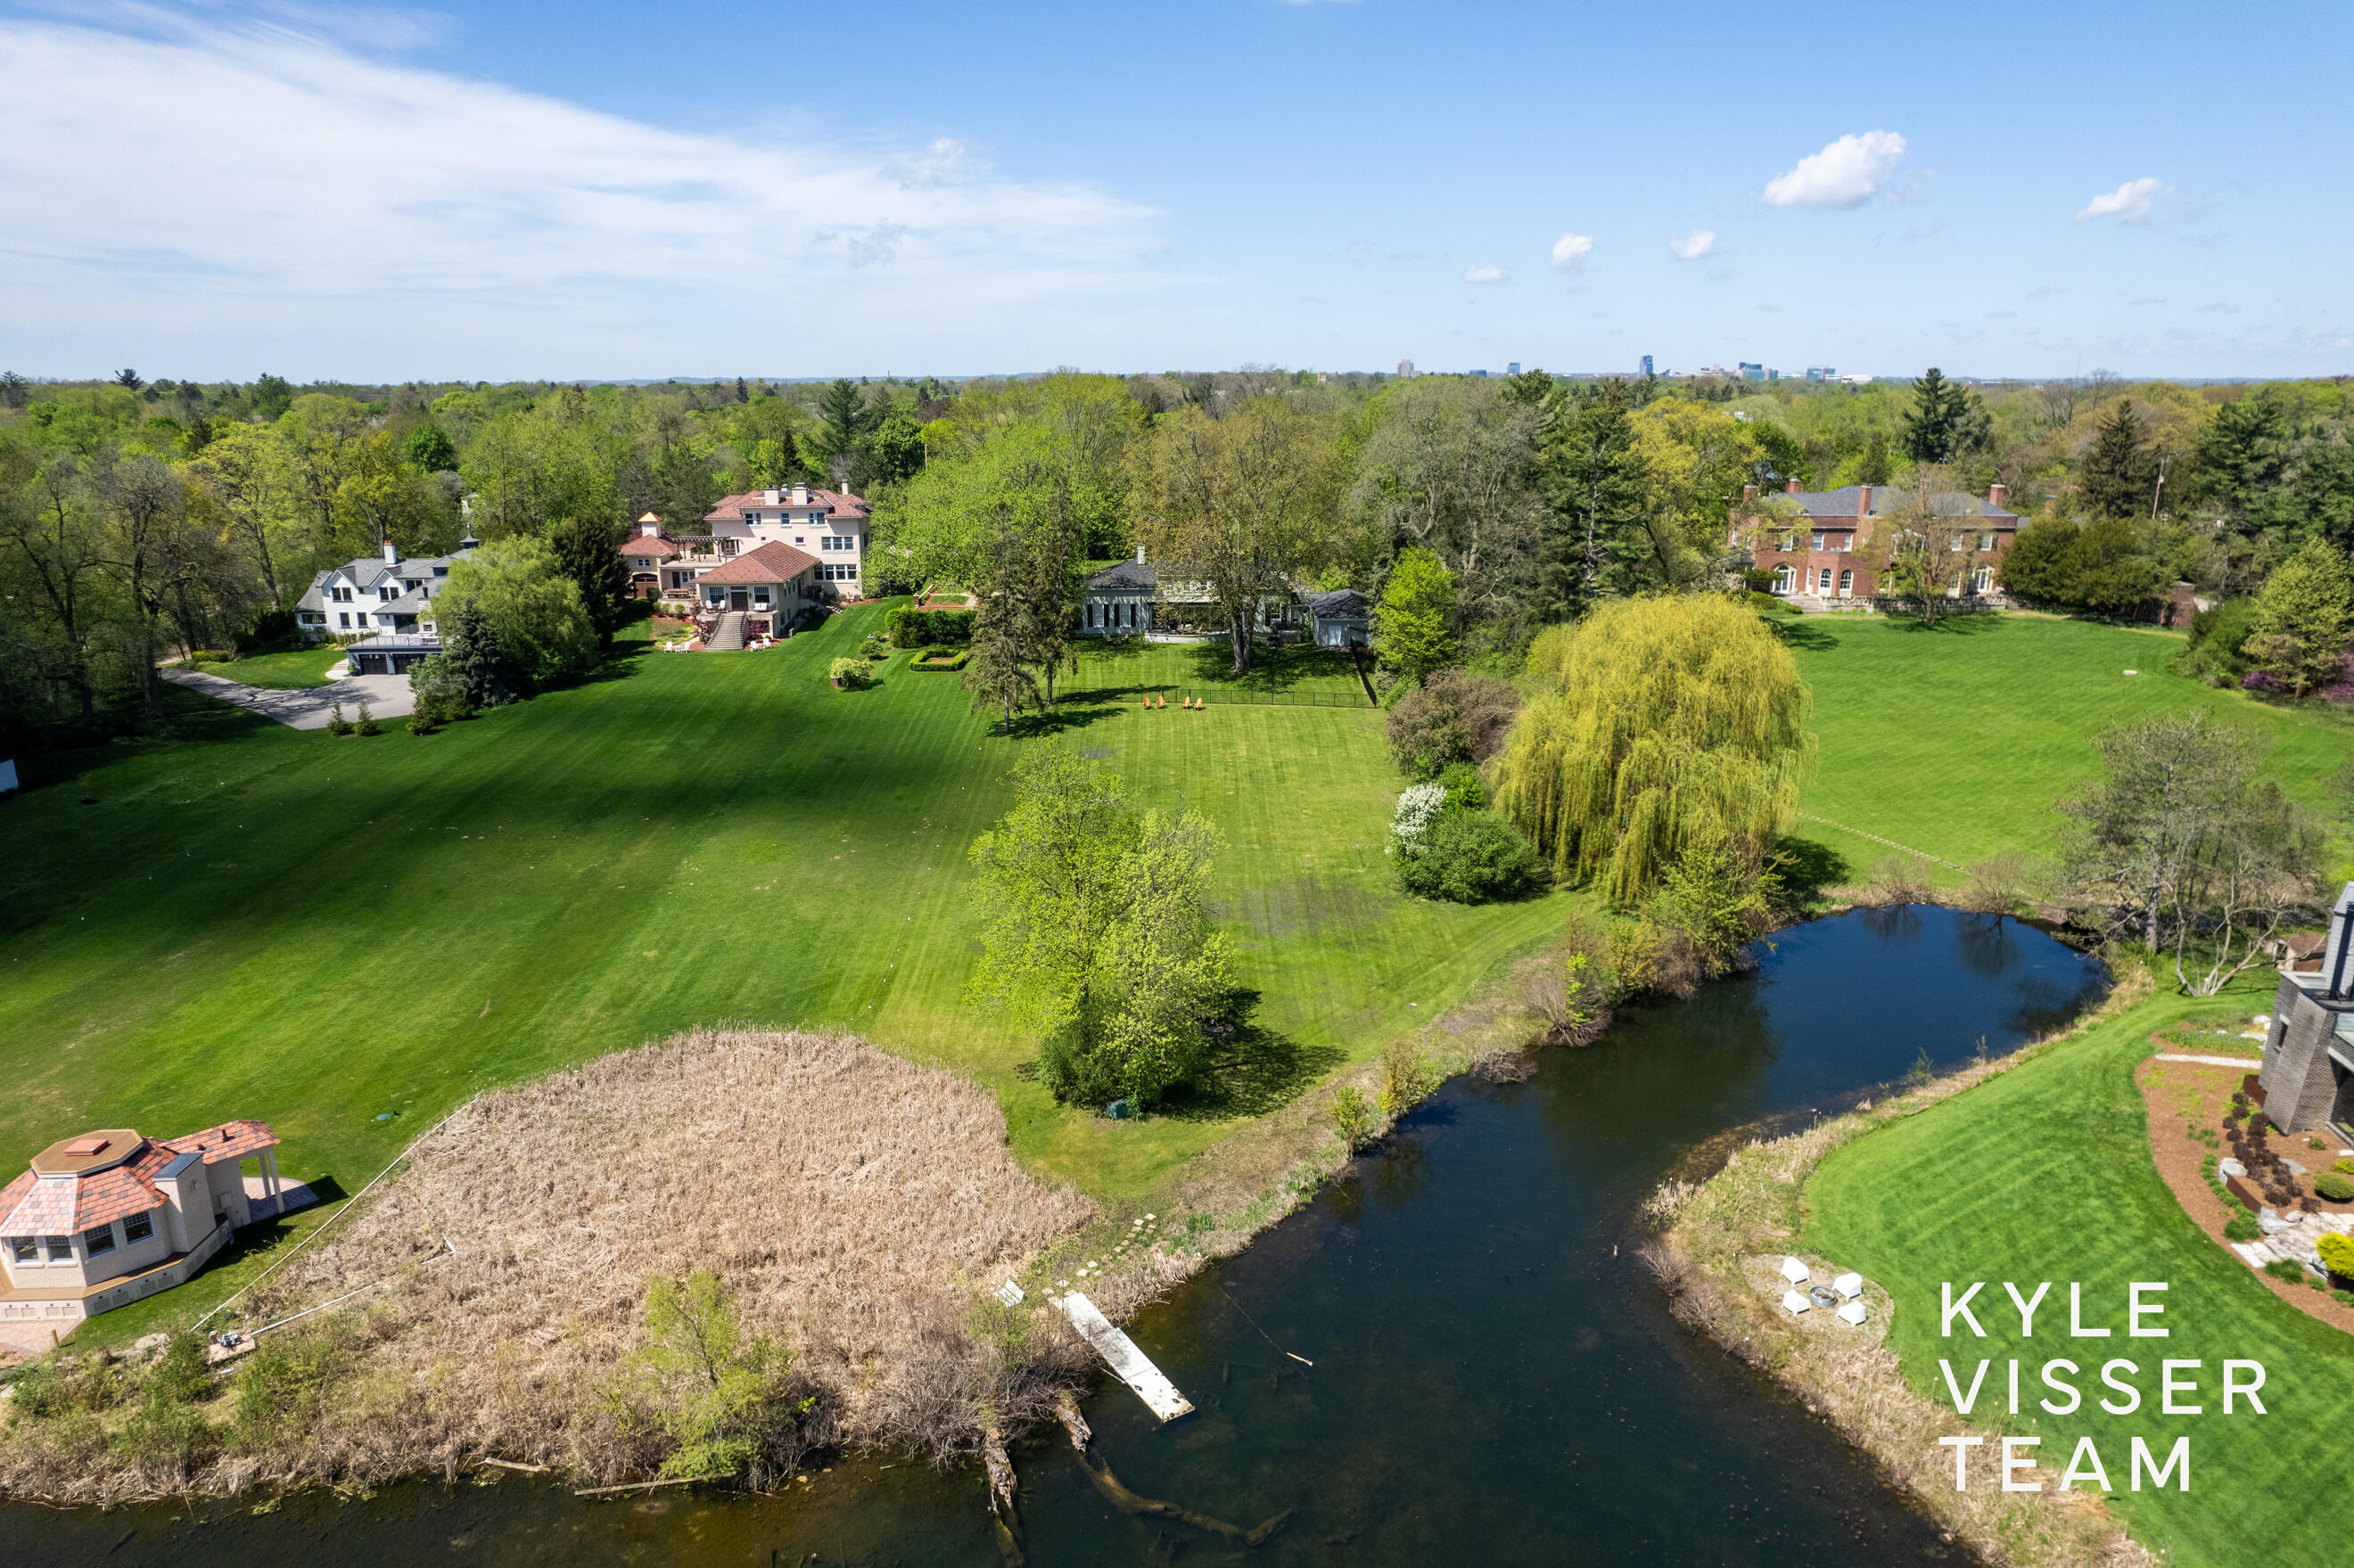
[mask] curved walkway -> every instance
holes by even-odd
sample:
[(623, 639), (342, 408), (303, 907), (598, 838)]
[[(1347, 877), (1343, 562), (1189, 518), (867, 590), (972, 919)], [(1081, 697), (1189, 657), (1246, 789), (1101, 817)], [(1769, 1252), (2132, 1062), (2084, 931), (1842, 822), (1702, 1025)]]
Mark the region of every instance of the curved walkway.
[(356, 675), (309, 688), (276, 689), (249, 686), (196, 671), (168, 669), (160, 672), (167, 680), (269, 717), (298, 730), (323, 729), (330, 721), (333, 705), (341, 701), (347, 717), (356, 718), (359, 701), (366, 700), (372, 716), (381, 721), (407, 716), (414, 712), (414, 698), (407, 675)]

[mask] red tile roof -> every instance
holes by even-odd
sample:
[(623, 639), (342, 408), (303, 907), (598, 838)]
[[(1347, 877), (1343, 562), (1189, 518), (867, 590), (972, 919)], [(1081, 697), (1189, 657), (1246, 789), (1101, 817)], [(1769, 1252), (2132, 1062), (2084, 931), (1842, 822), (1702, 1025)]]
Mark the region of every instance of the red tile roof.
[(141, 1139), (137, 1152), (129, 1160), (91, 1173), (47, 1177), (28, 1170), (0, 1191), (0, 1234), (8, 1236), (69, 1234), (158, 1208), (164, 1200), (154, 1182), (155, 1174), (180, 1154), (199, 1153), (205, 1165), (242, 1159), (280, 1142), (264, 1122), (240, 1119), (169, 1141)]
[(733, 585), (788, 582), (819, 564), (817, 557), (793, 546), (772, 541), (737, 556), (699, 577), (697, 585)]
[(791, 502), (790, 486), (780, 491), (781, 500), (771, 503), (762, 490), (723, 496), (705, 517), (706, 523), (737, 519), (743, 511), (814, 506), (829, 510), (839, 519), (864, 518), (871, 511), (867, 500), (834, 490), (811, 488), (807, 503)]
[(680, 553), (674, 544), (661, 535), (633, 535), (620, 546), (620, 554), (625, 556), (667, 559)]

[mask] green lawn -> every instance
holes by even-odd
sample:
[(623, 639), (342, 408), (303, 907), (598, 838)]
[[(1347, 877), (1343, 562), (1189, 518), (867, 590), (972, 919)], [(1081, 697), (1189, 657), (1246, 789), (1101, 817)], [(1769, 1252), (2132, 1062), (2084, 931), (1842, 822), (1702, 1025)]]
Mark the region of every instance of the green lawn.
[[(1239, 705), (1143, 711), (1125, 697), (1072, 705), (1060, 734), (1122, 773), (1140, 802), (1202, 809), (1225, 835), (1213, 894), (1260, 999), (1258, 1063), (1171, 1116), (1112, 1124), (1060, 1108), (1014, 1070), (1033, 1053), (960, 1001), (977, 944), (965, 848), (1005, 807), (1004, 772), (1033, 738), (992, 736), (953, 675), (909, 673), (896, 654), (872, 691), (834, 692), (824, 669), (882, 620), (867, 606), (763, 653), (627, 653), (597, 680), (420, 737), (398, 728), (370, 738), (300, 733), (175, 689), (178, 738), (112, 747), (71, 780), (0, 803), (0, 1166), (11, 1169), (59, 1135), (114, 1124), (171, 1136), (233, 1116), (263, 1117), (285, 1138), (281, 1169), (357, 1187), (468, 1094), (703, 1022), (842, 1025), (909, 1054), (954, 1064), (998, 1089), (1023, 1158), (1099, 1193), (1142, 1194), (1238, 1123), (1438, 1015), (1497, 963), (1556, 928), (1566, 897), (1480, 909), (1406, 902), (1390, 891), (1382, 846), (1397, 782), (1374, 710)], [(1158, 647), (1116, 663), (1119, 683), (1195, 653)], [(200, 1307), (218, 1275), (179, 1294)]]
[[(2112, 1498), (2137, 1539), (2179, 1564), (2344, 1563), (2344, 1440), (2354, 1428), (2354, 1340), (2277, 1300), (2238, 1259), (2203, 1237), (2160, 1180), (2148, 1152), (2143, 1099), (2130, 1075), (2154, 1046), (2148, 1034), (2187, 1013), (2214, 1012), (2216, 1001), (2163, 997), (1910, 1119), (1893, 1124), (1829, 1155), (1809, 1184), (1806, 1246), (1887, 1287), (1897, 1303), (1889, 1340), (1919, 1390), (1948, 1404), (1937, 1361), (1950, 1359), (1965, 1389), (1981, 1356), (1994, 1361), (1977, 1413), (2008, 1434), (2042, 1436), (2039, 1457), (2057, 1475), (2084, 1435), (2093, 1436), (2115, 1489)], [(2190, 1437), (2191, 1491), (2129, 1490), (2129, 1438), (2138, 1434), (2161, 1458), (2179, 1436)], [(2263, 1362), (2266, 1415), (2221, 1414), (2220, 1363), (2225, 1357)], [(2077, 1361), (2084, 1401), (2073, 1415), (2050, 1416), (2037, 1409), (2039, 1369), (2052, 1357)], [(2123, 1288), (2132, 1281), (2163, 1281), (2167, 1340), (2127, 1339)], [(2158, 1361), (2199, 1359), (2201, 1416), (2160, 1414)], [(1974, 1305), (1988, 1338), (1939, 1338), (1941, 1284), (1988, 1281)], [(2098, 1409), (2100, 1365), (2120, 1356), (2138, 1364), (2139, 1413), (2115, 1417)], [(2000, 1282), (2053, 1282), (2026, 1340)], [(2069, 1282), (2084, 1283), (2085, 1327), (2110, 1327), (2108, 1340), (2069, 1337)], [(2021, 1414), (2007, 1415), (2006, 1363), (2021, 1360)], [(2250, 1012), (2268, 1005), (2271, 987), (2252, 984), (2233, 999)], [(1973, 1451), (1974, 1487), (1991, 1478), (1993, 1460)]]
[[(2142, 713), (2203, 708), (2245, 726), (2261, 748), (2264, 770), (2308, 804), (2320, 800), (2320, 780), (2354, 747), (2354, 724), (2327, 709), (2271, 706), (2236, 691), (2218, 691), (2164, 669), (2182, 641), (2175, 635), (2033, 616), (1957, 616), (1929, 630), (1906, 620), (1861, 616), (1777, 618), (1772, 623), (1789, 644), (1814, 694), (1820, 766), (1801, 809), (1854, 832), (1802, 821), (1797, 835), (1839, 855), (1855, 880), (1892, 850), (1860, 835), (1872, 833), (1963, 866), (2007, 849), (2043, 851), (2055, 821), (2051, 805), (2096, 768), (2090, 739), (2107, 725)], [(1958, 883), (1961, 874), (1937, 868), (1941, 879)]]
[(339, 647), (323, 647), (260, 654), (224, 662), (201, 662), (195, 666), (199, 672), (252, 686), (277, 689), (312, 688), (327, 683), (327, 670), (343, 662), (345, 656)]

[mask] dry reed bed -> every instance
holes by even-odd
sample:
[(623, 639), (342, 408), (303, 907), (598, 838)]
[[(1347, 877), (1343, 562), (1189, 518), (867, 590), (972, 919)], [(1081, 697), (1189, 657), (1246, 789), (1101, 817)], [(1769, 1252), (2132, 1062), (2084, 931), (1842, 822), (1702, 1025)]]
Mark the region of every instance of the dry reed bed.
[[(1673, 1297), (1677, 1317), (1742, 1359), (1773, 1372), (1877, 1462), (1948, 1530), (1993, 1564), (2026, 1568), (2139, 1568), (2157, 1560), (2126, 1535), (2105, 1500), (2089, 1491), (2010, 1493), (1982, 1488), (1956, 1491), (1949, 1456), (1933, 1438), (1975, 1433), (1994, 1441), (1994, 1428), (1971, 1424), (1914, 1389), (1881, 1335), (1829, 1331), (1823, 1312), (1797, 1318), (1779, 1309), (1780, 1278), (1747, 1266), (1765, 1254), (1777, 1261), (1802, 1229), (1805, 1185), (1819, 1161), (1834, 1149), (1977, 1086), (2144, 1000), (2153, 988), (2147, 973), (2136, 970), (2072, 1030), (1787, 1137), (1750, 1142), (1734, 1151), (1720, 1171), (1702, 1182), (1670, 1181), (1655, 1193), (1647, 1210), (1667, 1228), (1647, 1246), (1649, 1260)], [(1873, 1298), (1884, 1333), (1884, 1297)]]
[[(1029, 1334), (1009, 1357), (1003, 1338), (974, 1331), (987, 1292), (1095, 1215), (1087, 1198), (1032, 1178), (1012, 1158), (1002, 1112), (989, 1091), (952, 1074), (899, 1060), (848, 1035), (698, 1030), (478, 1099), (427, 1137), (378, 1198), (240, 1306), (248, 1322), (261, 1322), (375, 1285), (347, 1308), (364, 1320), (358, 1365), (302, 1444), (276, 1452), (224, 1457), (185, 1483), (204, 1492), (319, 1480), (346, 1486), (457, 1468), (477, 1456), (550, 1463), (588, 1482), (635, 1478), (662, 1457), (622, 1435), (604, 1395), (645, 1339), (642, 1312), (650, 1278), (711, 1267), (732, 1294), (746, 1330), (770, 1333), (797, 1353), (797, 1372), (822, 1395), (813, 1434), (829, 1446), (905, 1444), (944, 1457), (970, 1448), (987, 1423), (1034, 1416), (1083, 1368), (1079, 1340), (1036, 1295), (1020, 1312)], [(41, 1475), (20, 1448), (0, 1488), (63, 1500), (117, 1501), (147, 1490), (140, 1477), (101, 1465), (80, 1475)]]

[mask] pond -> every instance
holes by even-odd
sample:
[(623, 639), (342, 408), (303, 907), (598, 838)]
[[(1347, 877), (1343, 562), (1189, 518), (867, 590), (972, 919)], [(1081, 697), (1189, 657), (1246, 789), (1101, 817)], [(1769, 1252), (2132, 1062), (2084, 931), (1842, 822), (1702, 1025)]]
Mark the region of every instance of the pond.
[[(1648, 1192), (1711, 1139), (1768, 1118), (1800, 1124), (1902, 1076), (1923, 1056), (1942, 1070), (2055, 1028), (2100, 994), (2100, 969), (2031, 927), (1937, 907), (1853, 912), (1779, 933), (1755, 972), (1681, 1002), (1627, 1012), (1592, 1048), (1541, 1054), (1535, 1076), (1519, 1084), (1453, 1083), (1408, 1118), (1395, 1139), (1241, 1255), (1200, 1275), (1139, 1316), (1130, 1333), (1199, 1408), (1165, 1428), (1116, 1383), (1086, 1403), (1102, 1458), (1131, 1491), (1249, 1529), (1289, 1512), (1250, 1561), (1270, 1564), (1467, 1563), (1872, 1563), (1967, 1559), (1830, 1431), (1766, 1380), (1679, 1330), (1635, 1255)], [(0, 1513), (12, 1560), (62, 1565), (525, 1563), (880, 1563), (986, 1565), (1001, 1563), (977, 1471), (939, 1476), (917, 1464), (842, 1464), (789, 1500), (679, 1495), (589, 1502), (526, 1478), (393, 1488), (362, 1503), (302, 1496), (264, 1515), (218, 1505), (69, 1513), (12, 1505)], [(1237, 1556), (1240, 1546), (1170, 1516), (1133, 1518), (1108, 1503), (1056, 1430), (1018, 1448), (1024, 1553), (1035, 1566)]]

